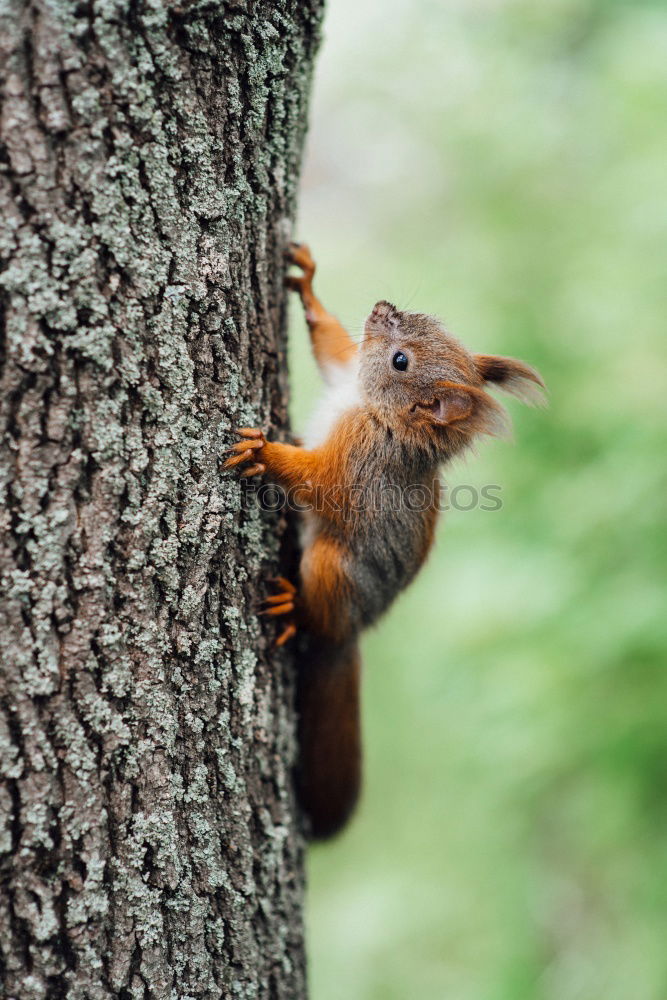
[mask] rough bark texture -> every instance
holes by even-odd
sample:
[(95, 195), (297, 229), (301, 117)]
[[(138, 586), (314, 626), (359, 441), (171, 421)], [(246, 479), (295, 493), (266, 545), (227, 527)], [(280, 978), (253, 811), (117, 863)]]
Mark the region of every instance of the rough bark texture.
[(302, 930), (303, 846), (295, 814), (290, 773), (295, 752), (290, 659), (274, 653), (255, 613), (263, 579), (278, 569), (280, 521), (242, 502), (243, 488), (220, 467), (232, 426), (257, 423), (278, 432), (285, 424), (283, 251), (290, 232), (321, 0), (193, 0), (7, 0), (0, 27), (0, 246), (2, 318), (2, 610), (0, 905), (1, 996), (28, 998), (301, 997), (305, 994)]

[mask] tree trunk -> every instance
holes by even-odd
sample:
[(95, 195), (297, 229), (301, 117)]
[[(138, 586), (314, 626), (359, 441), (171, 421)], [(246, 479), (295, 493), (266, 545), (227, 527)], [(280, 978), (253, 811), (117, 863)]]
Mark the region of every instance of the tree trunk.
[(319, 34), (320, 0), (175, 0), (10, 0), (0, 27), (0, 71), (3, 95), (0, 137), (0, 291), (2, 298), (2, 610), (0, 905), (1, 995), (20, 998), (299, 998), (305, 996), (302, 916), (303, 850), (290, 778), (295, 754), (292, 665), (288, 654), (271, 651), (272, 627), (262, 628), (255, 611), (265, 578), (278, 570), (282, 520), (242, 500), (248, 489), (220, 469), (232, 426), (256, 424), (280, 433), (286, 424), (284, 249), (290, 234), (312, 64)]

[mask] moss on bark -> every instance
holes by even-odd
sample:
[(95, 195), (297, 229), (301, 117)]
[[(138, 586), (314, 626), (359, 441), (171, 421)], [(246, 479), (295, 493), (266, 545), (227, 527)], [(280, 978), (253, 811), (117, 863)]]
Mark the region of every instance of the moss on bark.
[(279, 433), (286, 423), (284, 251), (291, 229), (312, 67), (321, 13), (319, 0), (301, 3), (132, 0), (9, 3), (0, 17), (0, 248), (3, 530), (0, 543), (2, 670), (0, 694), (1, 853), (0, 947), (5, 995), (32, 998), (301, 997), (305, 994), (302, 920), (303, 850), (289, 777), (295, 751), (290, 656), (274, 654), (255, 613), (262, 577), (277, 570), (281, 522), (242, 502), (243, 487), (221, 472), (221, 454), (236, 424), (259, 424)]

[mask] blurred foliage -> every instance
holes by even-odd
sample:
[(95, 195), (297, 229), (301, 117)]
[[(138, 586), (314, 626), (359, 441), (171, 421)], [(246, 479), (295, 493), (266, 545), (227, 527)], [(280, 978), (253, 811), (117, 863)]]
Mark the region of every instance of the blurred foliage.
[[(441, 520), (437, 550), (416, 582), (364, 644), (366, 788), (354, 825), (335, 843), (310, 852), (309, 927), (313, 1000), (665, 1000), (667, 996), (667, 673), (665, 490), (667, 219), (667, 7), (664, 3), (506, 0), (391, 0), (383, 5), (331, 0), (315, 92), (299, 229), (319, 261), (318, 293), (356, 334), (376, 299), (438, 314), (471, 349), (517, 355), (540, 368), (549, 386), (550, 407), (538, 412), (513, 404), (515, 443), (488, 441), (469, 459), (446, 470), (449, 484), (501, 485), (502, 510), (452, 510)], [(297, 304), (292, 307), (294, 425), (303, 424), (319, 386)]]

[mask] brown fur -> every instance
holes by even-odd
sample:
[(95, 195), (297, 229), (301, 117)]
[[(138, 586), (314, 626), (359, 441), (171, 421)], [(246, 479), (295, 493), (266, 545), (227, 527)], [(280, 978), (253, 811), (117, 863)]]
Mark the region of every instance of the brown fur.
[[(358, 638), (361, 630), (374, 622), (418, 572), (432, 545), (438, 510), (438, 465), (465, 450), (479, 434), (502, 434), (508, 425), (505, 409), (486, 392), (490, 384), (535, 402), (544, 384), (536, 371), (517, 359), (471, 354), (431, 316), (400, 311), (388, 302), (377, 302), (366, 322), (363, 341), (359, 348), (313, 294), (311, 281), (316, 267), (306, 246), (293, 246), (291, 258), (304, 272), (287, 280), (302, 298), (316, 359), (323, 369), (330, 362), (350, 361), (359, 350), (360, 402), (342, 414), (321, 446), (311, 449), (264, 441), (259, 431), (246, 430), (229, 465), (252, 462), (249, 473), (262, 473), (289, 488), (299, 487), (297, 501), (316, 505), (306, 516), (308, 536), (302, 557), (295, 620), (308, 634), (308, 656), (300, 671), (301, 755), (299, 791), (315, 837), (338, 831), (352, 811), (360, 783), (359, 690)], [(418, 485), (430, 491), (431, 501), (424, 509), (414, 509), (406, 500), (405, 487)], [(407, 371), (397, 371), (392, 360), (398, 350), (409, 358)], [(356, 504), (359, 486), (366, 490), (363, 505)], [(392, 490), (396, 503), (382, 502)]]
[(360, 705), (360, 656), (355, 642), (337, 644), (310, 635), (299, 680), (298, 695), (300, 759), (298, 771), (298, 786), (300, 802), (310, 821), (310, 835), (317, 839), (332, 836), (343, 827), (353, 810), (358, 797), (361, 781)]

